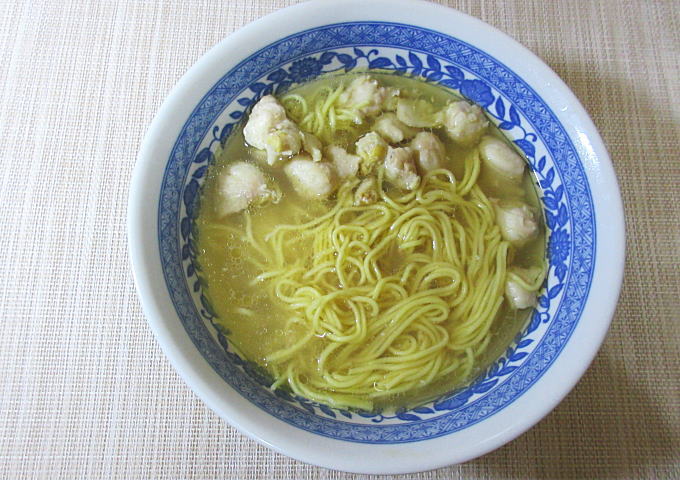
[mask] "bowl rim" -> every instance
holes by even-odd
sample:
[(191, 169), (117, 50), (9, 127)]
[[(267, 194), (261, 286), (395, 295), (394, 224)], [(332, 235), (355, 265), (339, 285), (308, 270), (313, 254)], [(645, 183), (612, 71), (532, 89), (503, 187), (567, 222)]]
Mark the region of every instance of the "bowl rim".
[[(128, 202), (128, 242), (134, 278), (144, 313), (163, 351), (186, 382), (214, 411), (241, 431), (270, 448), (306, 462), (335, 469), (364, 473), (404, 473), (426, 470), (469, 460), (496, 448), (516, 437), (535, 424), (559, 403), (583, 374), (599, 349), (613, 315), (622, 281), (625, 245), (623, 213), (617, 182), (606, 149), (590, 118), (568, 87), (537, 57), (506, 35), (478, 20), (450, 8), (415, 0), (376, 0), (367, 5), (359, 0), (340, 0), (329, 10), (327, 0), (312, 0), (273, 13), (250, 24), (221, 41), (200, 59), (182, 78), (168, 96), (151, 124), (143, 141), (133, 175)], [(154, 244), (156, 205), (164, 163), (163, 146), (172, 145), (180, 128), (198, 100), (214, 85), (216, 72), (233, 50), (243, 52), (243, 58), (289, 34), (324, 25), (364, 20), (397, 22), (437, 31), (467, 41), (498, 59), (530, 85), (553, 109), (568, 132), (584, 164), (595, 200), (598, 243), (606, 241), (607, 250), (599, 249), (595, 269), (601, 271), (590, 286), (593, 292), (596, 283), (608, 286), (609, 296), (587, 297), (588, 317), (599, 321), (579, 322), (562, 352), (541, 379), (522, 395), (522, 405), (537, 405), (530, 413), (522, 412), (518, 400), (504, 410), (500, 429), (491, 427), (488, 421), (444, 437), (407, 444), (389, 445), (359, 445), (367, 455), (358, 455), (357, 444), (324, 438), (300, 430), (265, 414), (233, 391), (218, 391), (215, 386), (224, 383), (201, 356), (192, 354), (195, 348), (177, 321), (177, 316), (165, 290), (159, 259), (158, 246)], [(476, 430), (474, 442), (468, 439), (454, 451), (446, 449), (472, 430)], [(332, 458), (323, 453), (331, 448), (338, 452)], [(413, 8), (418, 8), (419, 18), (414, 21)], [(575, 348), (573, 338), (581, 339)], [(587, 317), (585, 308), (580, 318)], [(312, 440), (317, 448), (310, 448)]]

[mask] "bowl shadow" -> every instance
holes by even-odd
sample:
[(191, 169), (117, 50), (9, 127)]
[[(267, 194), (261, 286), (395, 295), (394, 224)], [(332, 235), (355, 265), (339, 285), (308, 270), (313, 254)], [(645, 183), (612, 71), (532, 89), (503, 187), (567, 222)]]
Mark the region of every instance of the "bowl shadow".
[[(642, 271), (651, 263), (658, 269), (654, 274), (663, 282), (678, 278), (670, 269), (677, 268), (675, 264), (658, 265), (658, 255), (672, 255), (671, 251), (658, 251), (665, 243), (651, 244), (649, 234), (640, 224), (666, 224), (662, 218), (648, 218), (654, 205), (641, 205), (639, 194), (644, 187), (636, 179), (646, 179), (650, 184), (657, 183), (662, 172), (645, 174), (644, 162), (640, 162), (643, 146), (634, 140), (622, 141), (632, 131), (639, 138), (653, 138), (653, 132), (675, 131), (672, 115), (659, 115), (665, 108), (662, 101), (626, 79), (624, 72), (603, 74), (598, 64), (586, 61), (576, 64), (550, 62), (551, 66), (575, 93), (591, 116), (606, 144), (619, 179), (627, 223), (627, 257), (620, 303), (610, 329), (609, 337), (591, 366), (579, 383), (558, 407), (534, 428), (507, 445), (481, 458), (461, 466), (461, 473), (478, 474), (483, 471), (495, 478), (573, 479), (578, 478), (669, 478), (671, 465), (678, 465), (677, 445), (680, 434), (674, 421), (678, 414), (668, 410), (675, 403), (668, 398), (676, 382), (660, 369), (658, 357), (640, 354), (667, 347), (672, 349), (673, 338), (662, 338), (668, 322), (675, 321), (654, 307), (658, 303), (673, 302), (667, 289), (662, 294)], [(655, 318), (649, 335), (637, 335), (644, 327), (629, 322), (645, 318)], [(653, 152), (661, 147), (652, 143), (646, 146)], [(674, 360), (666, 359), (665, 368), (669, 367)], [(659, 385), (659, 378), (670, 383)], [(612, 105), (617, 105), (617, 111), (611, 112)]]
[(673, 455), (672, 448), (673, 437), (668, 419), (646, 391), (630, 380), (622, 363), (616, 360), (611, 347), (606, 346), (581, 381), (566, 399), (536, 427), (506, 446), (474, 462), (462, 466), (462, 470), (480, 463), (500, 478), (572, 479), (577, 478), (630, 478), (635, 472), (637, 478), (647, 478), (654, 465), (667, 465)]

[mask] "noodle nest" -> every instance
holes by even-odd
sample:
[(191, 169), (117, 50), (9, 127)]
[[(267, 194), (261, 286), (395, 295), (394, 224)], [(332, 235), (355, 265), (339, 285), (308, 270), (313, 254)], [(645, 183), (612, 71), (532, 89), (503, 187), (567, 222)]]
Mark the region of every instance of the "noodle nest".
[(372, 410), (376, 403), (444, 379), (464, 381), (471, 373), (475, 360), (485, 350), (490, 338), (490, 328), (502, 304), (509, 248), (495, 221), (493, 207), (476, 183), (480, 162), (476, 152), (465, 159), (465, 175), (458, 183), (450, 171), (438, 169), (424, 176), (417, 190), (405, 194), (389, 188), (378, 175), (379, 201), (370, 205), (354, 206), (353, 191), (359, 181), (345, 183), (338, 191), (336, 202), (321, 215), (310, 220), (309, 213), (300, 211), (298, 221), (276, 226), (265, 235), (255, 238), (251, 213), (246, 213), (245, 233), (240, 231), (247, 248), (246, 256), (259, 273), (253, 282), (289, 314), (286, 324), (289, 344), (265, 357), (266, 367), (275, 375), (274, 389), (287, 385), (295, 394), (332, 406)]

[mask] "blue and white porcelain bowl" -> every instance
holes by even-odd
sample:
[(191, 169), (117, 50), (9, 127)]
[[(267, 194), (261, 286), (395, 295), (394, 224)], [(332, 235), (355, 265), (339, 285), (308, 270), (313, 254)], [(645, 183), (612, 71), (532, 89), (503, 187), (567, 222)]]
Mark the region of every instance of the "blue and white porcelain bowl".
[[(623, 271), (624, 235), (622, 208), (616, 180), (603, 142), (582, 106), (558, 77), (532, 53), (490, 26), (451, 9), (410, 0), (338, 1), (317, 0), (278, 11), (236, 32), (212, 49), (189, 70), (165, 101), (149, 129), (141, 149), (130, 192), (129, 211), (129, 244), (137, 287), (146, 316), (164, 352), (192, 389), (218, 414), (240, 430), (273, 449), (306, 462), (341, 470), (370, 473), (399, 473), (425, 470), (469, 460), (510, 441), (540, 420), (568, 393), (589, 365), (605, 335), (617, 301)], [(279, 92), (327, 72), (382, 68), (407, 73), (453, 89), (484, 108), (488, 116), (524, 151), (540, 184), (542, 202), (549, 229), (549, 275), (535, 311), (512, 345), (470, 386), (412, 410), (390, 415), (363, 416), (269, 390), (254, 368), (231, 350), (228, 340), (217, 326), (196, 276), (192, 230), (197, 194), (216, 147), (224, 141), (250, 105), (265, 93)]]

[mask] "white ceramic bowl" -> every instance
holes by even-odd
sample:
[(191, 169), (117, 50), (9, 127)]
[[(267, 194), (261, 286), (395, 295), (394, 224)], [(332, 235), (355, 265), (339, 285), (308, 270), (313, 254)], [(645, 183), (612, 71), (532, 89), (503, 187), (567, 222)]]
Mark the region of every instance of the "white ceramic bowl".
[[(129, 246), (139, 297), (152, 329), (166, 355), (191, 388), (225, 420), (263, 444), (292, 457), (329, 468), (366, 473), (398, 473), (420, 471), (468, 460), (503, 445), (529, 428), (556, 406), (583, 374), (603, 340), (616, 305), (624, 263), (624, 227), (619, 191), (607, 153), (591, 120), (572, 93), (546, 65), (512, 39), (480, 21), (445, 7), (413, 1), (316, 0), (278, 11), (229, 36), (198, 61), (171, 92), (152, 123), (142, 145), (131, 188), (129, 204)], [(482, 106), (486, 112), (526, 154), (540, 183), (544, 211), (549, 225), (549, 276), (530, 321), (507, 351), (469, 387), (399, 415), (358, 415), (269, 391), (255, 369), (232, 352), (227, 339), (218, 328), (195, 275), (192, 224), (197, 208), (197, 191), (213, 152), (252, 102), (268, 91), (276, 92), (327, 71), (379, 68), (405, 71), (451, 87)]]

